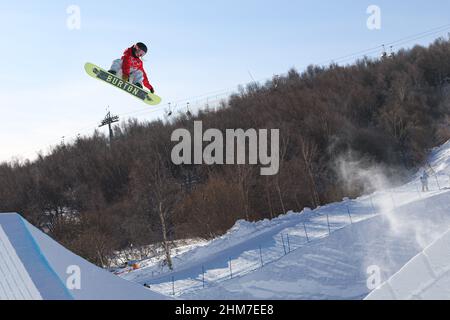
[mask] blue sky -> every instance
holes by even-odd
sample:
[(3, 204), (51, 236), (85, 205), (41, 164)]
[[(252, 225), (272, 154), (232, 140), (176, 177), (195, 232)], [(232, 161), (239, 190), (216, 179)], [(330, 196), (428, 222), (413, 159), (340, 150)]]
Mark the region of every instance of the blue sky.
[[(269, 1), (262, 0), (194, 1), (83, 1), (0, 1), (0, 57), (3, 62), (0, 78), (0, 107), (3, 123), (0, 127), (0, 161), (9, 160), (13, 157), (34, 159), (38, 150), (47, 151), (49, 146), (60, 142), (63, 135), (67, 141), (79, 134), (90, 134), (105, 115), (107, 106), (123, 120), (131, 116), (144, 120), (162, 116), (168, 102), (188, 101), (193, 105), (202, 103), (199, 97), (215, 91), (227, 92), (236, 89), (238, 85), (284, 73), (294, 66), (300, 71), (309, 64), (322, 63), (347, 54), (374, 47), (450, 23), (450, 4), (449, 0), (419, 1), (351, 0), (333, 1), (297, 1), (293, 0)], [(161, 107), (151, 109), (134, 98), (87, 76), (82, 67), (87, 60), (108, 69), (112, 60), (120, 57), (124, 49), (138, 41), (146, 42), (149, 48), (144, 64), (157, 93), (164, 98)], [(369, 16), (366, 12), (368, 5), (378, 5), (381, 10), (381, 30), (370, 30), (365, 26)], [(81, 11), (81, 30), (68, 30), (67, 23), (69, 5), (77, 5)], [(408, 48), (416, 43), (427, 44), (442, 33), (401, 45)]]

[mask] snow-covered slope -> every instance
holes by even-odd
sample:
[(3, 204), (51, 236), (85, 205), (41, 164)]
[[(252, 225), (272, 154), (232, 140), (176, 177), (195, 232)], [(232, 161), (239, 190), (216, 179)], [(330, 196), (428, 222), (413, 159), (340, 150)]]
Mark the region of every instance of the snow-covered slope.
[(137, 284), (125, 281), (90, 263), (71, 252), (34, 227), (17, 214), (13, 213), (0, 214), (0, 300), (5, 299), (35, 300), (46, 299), (52, 300), (79, 299), (85, 300), (90, 299), (96, 300), (111, 299), (167, 299), (167, 297), (147, 289)]
[(175, 257), (174, 261), (175, 269), (171, 272), (154, 264), (148, 264), (142, 269), (120, 275), (124, 278), (141, 284), (148, 283), (153, 290), (169, 295), (173, 294), (188, 299), (362, 299), (373, 289), (370, 283), (373, 270), (379, 270), (379, 280), (384, 283), (410, 260), (450, 228), (450, 195), (449, 190), (450, 146), (449, 142), (432, 151), (429, 160), (434, 171), (429, 168), (430, 178), (430, 192), (422, 193), (419, 178), (421, 171), (407, 184), (397, 187), (382, 187), (375, 193), (352, 200), (347, 199), (311, 211), (307, 209), (299, 213), (290, 213), (270, 221), (266, 220), (254, 223), (240, 221), (226, 234), (205, 245)]
[(431, 299), (446, 300), (450, 299), (450, 230), (448, 232), (419, 254), (410, 261), (398, 272), (382, 285), (371, 293), (366, 299), (369, 300), (377, 300), (381, 299), (385, 300), (426, 299)]
[(12, 214), (0, 214), (0, 300), (7, 299), (35, 300), (48, 299), (72, 299), (71, 295), (62, 282), (49, 266), (45, 258), (37, 248), (22, 220), (18, 215)]

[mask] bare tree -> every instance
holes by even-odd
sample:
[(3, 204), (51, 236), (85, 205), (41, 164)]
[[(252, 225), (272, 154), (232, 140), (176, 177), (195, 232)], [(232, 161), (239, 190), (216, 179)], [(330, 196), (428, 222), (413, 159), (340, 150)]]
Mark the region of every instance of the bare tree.
[[(281, 137), (282, 140), (280, 144), (280, 148), (279, 171), (283, 170), (284, 168), (284, 164), (286, 157), (288, 149), (290, 138), (290, 132), (287, 128), (284, 133)], [(279, 199), (283, 214), (287, 212), (286, 209), (284, 201), (283, 195), (280, 184), (280, 172), (274, 177), (274, 184), (277, 191), (277, 194)]]
[(148, 183), (151, 201), (152, 203), (151, 211), (157, 214), (160, 223), (162, 239), (162, 243), (168, 267), (172, 270), (173, 268), (173, 264), (171, 256), (171, 246), (169, 236), (170, 219), (173, 215), (178, 205), (181, 198), (179, 192), (179, 187), (177, 183), (170, 173), (164, 160), (160, 154), (156, 154), (151, 164)]
[(264, 179), (264, 187), (269, 208), (269, 214), (271, 219), (275, 218), (274, 217), (274, 212), (273, 208), (271, 192), (270, 193), (271, 185), (269, 176), (265, 176)]
[(250, 187), (252, 183), (253, 169), (250, 165), (237, 165), (233, 167), (236, 169), (236, 173), (232, 176), (234, 181), (238, 187), (240, 197), (242, 202), (244, 206), (244, 212), (246, 220), (250, 221), (250, 213), (249, 193)]
[(304, 169), (309, 179), (309, 184), (312, 203), (316, 207), (320, 205), (320, 201), (315, 180), (314, 173), (314, 162), (316, 158), (318, 151), (318, 147), (313, 141), (309, 140), (302, 136), (300, 139), (301, 154), (304, 165)]

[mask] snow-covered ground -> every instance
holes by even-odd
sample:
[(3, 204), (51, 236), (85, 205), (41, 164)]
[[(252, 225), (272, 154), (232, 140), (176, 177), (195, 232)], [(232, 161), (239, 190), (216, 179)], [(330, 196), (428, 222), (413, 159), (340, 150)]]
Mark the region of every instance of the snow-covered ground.
[(382, 285), (372, 292), (366, 299), (371, 300), (383, 299), (384, 300), (409, 299), (436, 299), (434, 300), (450, 299), (450, 231), (449, 231), (433, 243), (410, 261), (398, 272)]
[(92, 264), (71, 252), (26, 221), (18, 213), (0, 213), (0, 300), (69, 300), (73, 299), (80, 300), (156, 300), (167, 299), (168, 297), (147, 289), (140, 285), (123, 280)]
[[(155, 244), (149, 245), (137, 248), (132, 248), (117, 252), (114, 257), (110, 260), (111, 266), (110, 271), (116, 274), (120, 274), (127, 273), (133, 270), (132, 264), (136, 263), (140, 267), (145, 268), (151, 266), (163, 264), (164, 258), (165, 260), (164, 250), (161, 243), (157, 243)], [(177, 256), (197, 247), (203, 246), (209, 243), (209, 240), (199, 239), (187, 239), (183, 240), (177, 240), (171, 243), (171, 256)]]
[(306, 209), (299, 213), (291, 212), (270, 221), (266, 220), (253, 223), (240, 220), (226, 235), (174, 256), (174, 272), (162, 267), (155, 261), (148, 260), (141, 263), (141, 269), (121, 274), (123, 278), (137, 283), (150, 285), (152, 290), (184, 299), (362, 299), (374, 289), (372, 281), (374, 277), (380, 282), (386, 281), (415, 256), (450, 228), (450, 195), (449, 191), (450, 153), (450, 141), (432, 152), (430, 156), (430, 192), (421, 192), (420, 171), (408, 183), (398, 187), (389, 187), (378, 182), (384, 180), (382, 176), (370, 176), (378, 185), (378, 191), (372, 194), (327, 205), (314, 210)]

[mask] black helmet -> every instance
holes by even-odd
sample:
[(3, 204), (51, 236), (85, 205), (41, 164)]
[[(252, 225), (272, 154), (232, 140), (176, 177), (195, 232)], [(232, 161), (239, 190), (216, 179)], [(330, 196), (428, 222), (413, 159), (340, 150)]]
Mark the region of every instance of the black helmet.
[(140, 49), (144, 51), (146, 53), (147, 53), (147, 49), (148, 50), (146, 45), (144, 43), (140, 42), (136, 43), (136, 46)]

